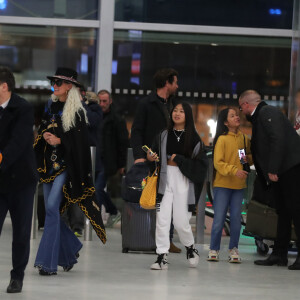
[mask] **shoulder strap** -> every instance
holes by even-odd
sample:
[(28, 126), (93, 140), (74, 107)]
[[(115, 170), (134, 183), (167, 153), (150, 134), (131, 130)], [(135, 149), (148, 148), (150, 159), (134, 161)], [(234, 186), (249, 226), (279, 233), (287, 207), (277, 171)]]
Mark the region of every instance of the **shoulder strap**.
[(247, 150), (246, 145), (245, 136), (243, 133), (244, 145), (245, 154), (247, 154)]

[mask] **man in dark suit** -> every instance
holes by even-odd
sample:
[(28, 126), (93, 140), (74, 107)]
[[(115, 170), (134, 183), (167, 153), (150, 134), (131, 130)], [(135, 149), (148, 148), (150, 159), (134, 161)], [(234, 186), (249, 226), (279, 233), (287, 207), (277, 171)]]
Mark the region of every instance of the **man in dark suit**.
[(246, 116), (253, 126), (252, 133), (251, 150), (258, 177), (266, 186), (273, 185), (277, 186), (279, 192), (276, 207), (278, 213), (277, 236), (272, 254), (266, 260), (256, 260), (254, 263), (258, 265), (270, 266), (275, 265), (286, 266), (288, 262), (287, 256), (291, 235), (292, 221), (294, 225), (297, 238), (298, 255), (296, 261), (288, 267), (291, 270), (300, 270), (300, 200), (300, 187), (299, 183), (300, 165), (300, 139), (289, 120), (283, 114), (280, 110), (263, 102), (259, 94), (253, 90), (248, 90), (241, 94), (239, 101), (240, 109)]
[(0, 67), (0, 158), (0, 234), (8, 211), (10, 212), (11, 219), (13, 227), (12, 260), (13, 268), (11, 272), (11, 279), (7, 291), (9, 293), (19, 293), (22, 289), (24, 275), (24, 271), (28, 262), (30, 249), (30, 237), (34, 194), (37, 181), (36, 164), (33, 149), (33, 129), (34, 121), (33, 110), (30, 104), (13, 92), (15, 85), (15, 80), (13, 75), (9, 69), (4, 67)]
[[(178, 72), (171, 68), (165, 68), (157, 71), (154, 77), (154, 82), (155, 90), (146, 97), (141, 100), (137, 109), (131, 131), (131, 147), (132, 145), (135, 163), (146, 162), (146, 154), (142, 149), (143, 144), (151, 148), (155, 137), (155, 136), (168, 127), (169, 116), (172, 106), (171, 98), (174, 96), (178, 88)], [(171, 224), (170, 237), (171, 242), (169, 251), (175, 253), (180, 253), (181, 249), (177, 248), (172, 242), (173, 234), (173, 224)]]
[(142, 151), (142, 146), (145, 145), (151, 147), (154, 140), (155, 136), (168, 127), (169, 114), (172, 104), (170, 99), (176, 92), (178, 88), (178, 73), (173, 68), (159, 69), (154, 76), (155, 91), (151, 92), (148, 96), (141, 100), (137, 109), (131, 131), (131, 142), (135, 163), (144, 162), (146, 161), (146, 153)]
[[(96, 160), (96, 190), (100, 203), (104, 205), (106, 212), (110, 214), (105, 227), (112, 227), (121, 219), (121, 215), (114, 203), (113, 203), (109, 194), (105, 190), (108, 180), (110, 180), (117, 175), (123, 175), (125, 171), (128, 143), (129, 145), (128, 132), (125, 121), (122, 117), (118, 115), (114, 108), (113, 101), (111, 94), (108, 90), (100, 90), (97, 95), (98, 95), (99, 105), (103, 112), (103, 121), (102, 125), (100, 145), (99, 144), (100, 154)], [(116, 184), (116, 190), (119, 185)]]

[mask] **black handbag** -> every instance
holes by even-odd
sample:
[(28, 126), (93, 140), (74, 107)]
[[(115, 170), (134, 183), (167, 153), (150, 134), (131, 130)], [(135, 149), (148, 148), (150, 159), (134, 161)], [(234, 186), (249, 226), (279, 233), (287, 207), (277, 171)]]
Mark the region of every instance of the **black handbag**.
[[(247, 218), (245, 230), (247, 234), (265, 239), (275, 240), (277, 236), (277, 227), (278, 217), (276, 209), (275, 210), (276, 204), (280, 199), (280, 195), (279, 188), (277, 183), (273, 183), (266, 185), (262, 179), (258, 175), (255, 180), (254, 187), (253, 196), (248, 205)], [(297, 240), (295, 231), (293, 226), (291, 240), (295, 241)]]
[(267, 239), (275, 239), (277, 235), (277, 225), (278, 217), (275, 209), (270, 207), (255, 200), (251, 200), (248, 205), (247, 218), (245, 230), (248, 233), (254, 236), (258, 236)]

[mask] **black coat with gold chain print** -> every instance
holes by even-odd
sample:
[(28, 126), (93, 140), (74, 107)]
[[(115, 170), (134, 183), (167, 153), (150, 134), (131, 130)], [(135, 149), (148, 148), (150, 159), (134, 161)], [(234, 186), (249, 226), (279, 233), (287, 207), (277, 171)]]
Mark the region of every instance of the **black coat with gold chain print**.
[[(79, 110), (76, 114), (75, 121), (75, 125), (69, 131), (64, 132), (61, 119), (62, 111), (53, 109), (57, 103), (51, 101), (46, 110), (38, 134), (34, 143), (34, 147), (36, 155), (38, 171), (40, 175), (40, 182), (47, 183), (52, 181), (66, 169), (67, 174), (67, 178), (63, 188), (64, 200), (61, 206), (61, 212), (62, 214), (71, 203), (76, 203), (90, 221), (96, 233), (102, 242), (106, 243), (106, 234), (101, 215), (100, 206), (97, 201), (95, 193), (95, 189), (92, 176), (91, 157), (88, 136), (88, 129), (86, 124), (83, 110)], [(55, 148), (46, 143), (43, 137), (43, 133), (47, 131), (51, 132), (61, 139), (61, 145)], [(53, 110), (56, 113), (49, 113), (49, 108)]]

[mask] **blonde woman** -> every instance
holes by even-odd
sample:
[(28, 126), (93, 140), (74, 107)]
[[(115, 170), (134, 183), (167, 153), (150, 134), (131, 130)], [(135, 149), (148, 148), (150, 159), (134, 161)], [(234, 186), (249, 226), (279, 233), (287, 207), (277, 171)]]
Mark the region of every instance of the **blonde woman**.
[[(39, 275), (56, 275), (58, 265), (63, 267), (64, 271), (70, 271), (77, 260), (82, 244), (60, 217), (60, 207), (63, 207), (62, 211), (67, 208), (70, 203), (76, 203), (85, 213), (90, 218), (88, 211), (98, 206), (92, 198), (95, 190), (92, 182), (90, 152), (88, 140), (87, 119), (86, 112), (83, 108), (77, 87), (81, 85), (77, 80), (77, 72), (67, 68), (58, 68), (55, 75), (48, 77), (54, 89), (54, 93), (46, 106), (41, 126), (34, 144), (40, 178), (43, 185), (46, 215), (44, 231), (37, 254), (35, 265), (39, 270)], [(104, 243), (106, 238), (101, 217), (98, 216), (97, 234)], [(89, 208), (86, 201), (91, 199)]]

